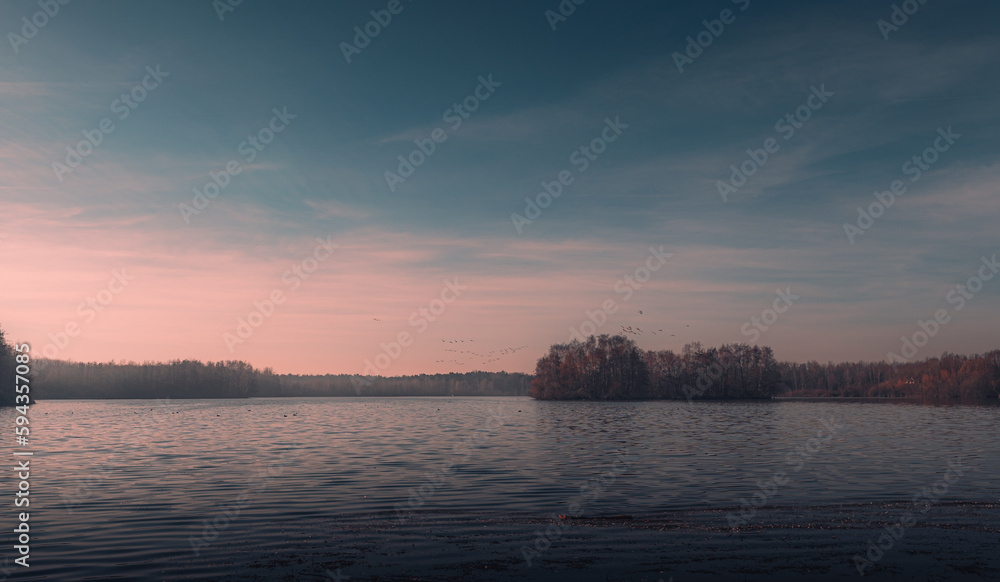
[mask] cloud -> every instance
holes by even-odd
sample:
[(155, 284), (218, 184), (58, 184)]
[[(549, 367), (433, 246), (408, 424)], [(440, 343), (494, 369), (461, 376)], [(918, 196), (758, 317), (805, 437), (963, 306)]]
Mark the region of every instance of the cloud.
[(306, 205), (312, 208), (317, 218), (323, 219), (328, 218), (344, 218), (352, 220), (364, 220), (369, 218), (373, 215), (369, 211), (347, 205), (343, 203), (331, 200), (327, 200), (317, 201), (308, 199), (304, 201)]

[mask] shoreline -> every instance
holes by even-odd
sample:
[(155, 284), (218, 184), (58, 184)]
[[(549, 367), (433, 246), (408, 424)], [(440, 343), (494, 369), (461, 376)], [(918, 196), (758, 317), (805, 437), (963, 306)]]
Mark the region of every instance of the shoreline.
[(180, 398), (168, 397), (139, 397), (91, 398), (45, 398), (31, 402), (31, 404), (47, 402), (149, 401), (164, 402), (236, 400), (240, 401), (294, 399), (404, 399), (409, 398), (432, 399), (472, 399), (505, 398), (528, 400), (540, 402), (567, 403), (575, 402), (598, 403), (631, 403), (676, 402), (692, 404), (696, 403), (785, 402), (830, 402), (907, 403), (936, 405), (1000, 406), (1000, 398), (984, 399), (928, 399), (909, 397), (828, 397), (778, 396), (767, 398), (725, 399), (694, 399), (690, 401), (683, 399), (586, 400), (582, 399), (539, 399), (526, 395), (418, 395), (313, 395), (291, 396), (244, 396), (240, 397), (224, 396), (187, 397)]

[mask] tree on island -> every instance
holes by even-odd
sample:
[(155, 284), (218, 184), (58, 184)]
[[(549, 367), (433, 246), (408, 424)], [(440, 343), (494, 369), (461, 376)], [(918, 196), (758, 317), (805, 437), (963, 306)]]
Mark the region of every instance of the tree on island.
[(667, 351), (641, 351), (631, 339), (622, 336), (590, 336), (585, 342), (575, 341), (551, 346), (549, 353), (538, 361), (530, 393), (533, 398), (547, 400), (575, 400), (686, 399), (735, 399), (768, 398), (782, 392), (780, 368), (770, 348), (743, 344), (728, 344), (717, 348), (703, 349), (700, 343), (686, 345), (680, 355)]
[(550, 347), (549, 354), (539, 359), (531, 386), (530, 395), (537, 399), (564, 399), (617, 400), (642, 398), (650, 383), (649, 367), (633, 341), (622, 336), (602, 335), (598, 337), (590, 336), (585, 343), (575, 340), (568, 344), (557, 344)]
[(17, 355), (14, 347), (7, 343), (3, 330), (0, 328), (0, 406), (16, 406), (15, 380), (16, 372), (16, 363), (15, 356)]

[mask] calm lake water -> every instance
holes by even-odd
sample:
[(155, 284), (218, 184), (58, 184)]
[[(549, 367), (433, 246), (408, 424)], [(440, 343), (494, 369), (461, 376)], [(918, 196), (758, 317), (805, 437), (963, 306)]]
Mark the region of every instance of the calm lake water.
[[(767, 506), (812, 506), (837, 503), (904, 502), (939, 479), (956, 458), (968, 469), (945, 495), (947, 500), (992, 501), (1000, 500), (1000, 408), (993, 406), (934, 406), (864, 402), (640, 403), (537, 402), (526, 398), (373, 398), (369, 399), (284, 399), (149, 401), (42, 401), (31, 408), (31, 568), (14, 567), (9, 549), (6, 575), (31, 580), (238, 578), (247, 565), (233, 553), (248, 543), (267, 549), (322, 542), (295, 526), (306, 521), (348, 519), (386, 522), (404, 519), (414, 523), (427, 518), (569, 514), (574, 501), (584, 516), (626, 514), (642, 517), (667, 511), (738, 506), (781, 470), (789, 480), (768, 496)], [(8, 500), (6, 524), (14, 523), (12, 471), (0, 478)], [(13, 433), (13, 410), (2, 410), (0, 420)], [(596, 480), (603, 474), (606, 482), (597, 494)]]

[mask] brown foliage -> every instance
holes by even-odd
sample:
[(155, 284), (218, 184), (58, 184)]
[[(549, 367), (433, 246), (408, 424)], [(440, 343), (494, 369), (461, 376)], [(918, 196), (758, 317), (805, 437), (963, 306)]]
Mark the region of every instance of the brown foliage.
[(770, 349), (746, 344), (730, 344), (705, 350), (698, 344), (688, 344), (680, 356), (670, 351), (640, 351), (633, 341), (622, 336), (590, 336), (585, 342), (576, 341), (551, 346), (549, 353), (538, 361), (530, 395), (538, 399), (575, 399), (598, 400), (707, 398), (765, 398), (776, 394), (780, 388), (778, 368)]

